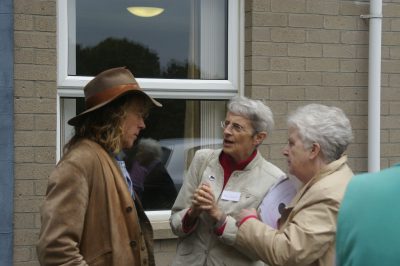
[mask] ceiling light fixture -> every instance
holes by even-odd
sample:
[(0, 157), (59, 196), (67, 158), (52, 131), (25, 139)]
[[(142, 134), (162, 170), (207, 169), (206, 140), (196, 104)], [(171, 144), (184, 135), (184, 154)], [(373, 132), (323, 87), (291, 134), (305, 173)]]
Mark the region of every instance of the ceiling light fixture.
[(162, 13), (164, 10), (163, 8), (153, 7), (148, 7), (130, 6), (132, 7), (127, 7), (127, 10), (134, 15), (141, 17), (153, 17), (158, 15)]

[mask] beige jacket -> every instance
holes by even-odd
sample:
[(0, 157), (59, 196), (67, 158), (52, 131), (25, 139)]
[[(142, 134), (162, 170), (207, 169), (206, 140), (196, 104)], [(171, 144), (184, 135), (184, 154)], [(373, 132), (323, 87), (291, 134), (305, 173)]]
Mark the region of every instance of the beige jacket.
[(64, 157), (50, 176), (45, 200), (41, 210), (42, 220), (42, 226), (37, 247), (38, 257), (41, 265), (86, 265), (119, 266), (154, 265), (152, 237), (152, 228), (139, 202), (134, 203), (127, 188), (126, 182), (116, 161), (100, 146), (96, 143), (88, 140), (84, 140), (77, 143)]
[[(185, 180), (172, 209), (172, 215), (170, 219), (171, 228), (175, 234), (179, 236), (179, 241), (176, 255), (174, 260), (173, 265), (195, 266), (196, 265), (228, 265), (230, 266), (257, 265), (261, 264), (257, 260), (251, 259), (239, 250), (235, 249), (232, 245), (235, 241), (237, 230), (236, 222), (234, 218), (242, 208), (257, 208), (271, 186), (284, 174), (279, 168), (268, 162), (258, 153), (255, 158), (251, 161), (243, 171), (234, 171), (225, 187), (224, 191), (240, 192), (240, 199), (237, 201), (229, 201), (221, 198), (224, 179), (222, 167), (219, 162), (219, 156), (222, 150), (201, 150), (196, 153)], [(207, 182), (211, 184), (215, 197), (218, 201), (219, 208), (227, 214), (227, 221), (223, 235), (219, 238), (214, 232), (214, 225), (209, 216), (205, 213), (201, 214), (192, 232), (187, 234), (182, 231), (182, 219), (190, 206), (193, 193), (201, 182)]]
[(346, 163), (348, 158), (344, 155), (342, 158), (329, 164), (320, 174), (312, 178), (296, 195), (292, 202), (287, 208), (281, 219), (281, 225), (279, 230), (275, 230), (267, 225), (255, 219), (249, 219), (241, 225), (238, 232), (236, 244), (250, 254), (261, 259), (269, 265), (286, 265), (290, 266), (303, 265), (309, 265), (330, 266), (334, 265), (336, 224), (338, 209), (347, 185), (353, 174), (353, 173)]

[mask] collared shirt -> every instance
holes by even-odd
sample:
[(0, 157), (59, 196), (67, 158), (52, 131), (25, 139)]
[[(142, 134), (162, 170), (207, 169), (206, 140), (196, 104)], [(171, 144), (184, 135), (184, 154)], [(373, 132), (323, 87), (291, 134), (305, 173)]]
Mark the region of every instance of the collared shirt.
[(126, 184), (127, 182), (128, 189), (131, 195), (132, 199), (135, 199), (135, 193), (133, 187), (133, 183), (129, 173), (127, 170), (125, 162), (117, 157), (115, 157), (122, 172), (125, 178)]
[(235, 162), (232, 157), (227, 154), (223, 152), (221, 152), (219, 159), (219, 161), (224, 171), (224, 186), (225, 186), (229, 179), (229, 178), (234, 171), (238, 170), (242, 170), (253, 160), (257, 153), (257, 149), (256, 148), (253, 152), (247, 159), (240, 162)]

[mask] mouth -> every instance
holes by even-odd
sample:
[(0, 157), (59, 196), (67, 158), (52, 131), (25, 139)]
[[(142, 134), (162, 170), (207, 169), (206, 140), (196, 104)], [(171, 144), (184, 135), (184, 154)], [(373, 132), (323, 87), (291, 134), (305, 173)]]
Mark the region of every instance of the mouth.
[(232, 141), (230, 141), (226, 139), (225, 138), (223, 142), (224, 146), (227, 145), (231, 145), (235, 143)]

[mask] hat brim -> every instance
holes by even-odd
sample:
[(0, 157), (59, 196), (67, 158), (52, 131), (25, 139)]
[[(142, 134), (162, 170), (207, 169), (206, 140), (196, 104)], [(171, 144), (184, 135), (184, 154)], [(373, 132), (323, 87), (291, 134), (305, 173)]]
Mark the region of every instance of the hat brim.
[(143, 91), (141, 90), (134, 89), (130, 89), (113, 97), (97, 105), (82, 112), (69, 120), (68, 119), (68, 124), (72, 126), (76, 126), (80, 124), (81, 124), (82, 120), (90, 113), (94, 111), (123, 96), (130, 94), (140, 94), (146, 97), (154, 106), (158, 107), (162, 107), (162, 104), (151, 97)]

